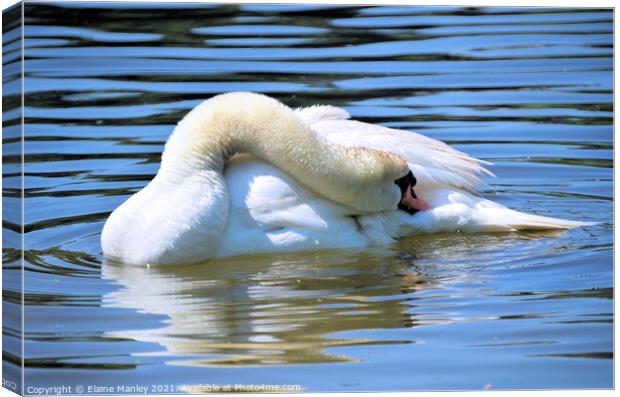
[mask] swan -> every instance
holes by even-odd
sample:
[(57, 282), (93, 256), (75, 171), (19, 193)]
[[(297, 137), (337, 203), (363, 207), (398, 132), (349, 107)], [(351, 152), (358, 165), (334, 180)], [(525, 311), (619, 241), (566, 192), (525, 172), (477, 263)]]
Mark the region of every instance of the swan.
[(444, 143), (413, 132), (396, 130), (352, 120), (345, 110), (330, 106), (315, 106), (293, 110), (273, 98), (257, 93), (235, 92), (214, 96), (199, 104), (180, 121), (166, 142), (157, 174), (144, 188), (133, 195), (110, 214), (101, 233), (102, 251), (107, 258), (127, 263), (150, 264), (198, 263), (212, 258), (248, 254), (367, 247), (392, 243), (397, 238), (418, 233), (514, 231), (532, 229), (567, 229), (587, 224), (518, 212), (481, 197), (477, 190), (483, 175), (494, 175), (483, 166), (490, 164), (455, 150)]

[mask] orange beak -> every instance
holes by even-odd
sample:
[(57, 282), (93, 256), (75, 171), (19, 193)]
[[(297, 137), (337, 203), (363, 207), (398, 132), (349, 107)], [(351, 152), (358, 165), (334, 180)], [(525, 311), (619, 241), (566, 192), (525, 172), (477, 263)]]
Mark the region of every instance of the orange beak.
[(401, 203), (408, 208), (413, 209), (420, 211), (429, 210), (431, 209), (430, 205), (423, 199), (412, 194), (412, 188), (408, 188), (401, 200)]

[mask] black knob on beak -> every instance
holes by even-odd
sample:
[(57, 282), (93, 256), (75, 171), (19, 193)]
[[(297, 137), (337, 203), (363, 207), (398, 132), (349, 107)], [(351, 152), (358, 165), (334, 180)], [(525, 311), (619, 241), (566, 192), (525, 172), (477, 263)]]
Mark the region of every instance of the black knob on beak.
[(398, 209), (403, 210), (412, 215), (420, 211), (416, 209), (411, 208), (404, 204), (402, 199), (404, 198), (409, 189), (411, 195), (414, 199), (418, 199), (413, 189), (417, 182), (416, 178), (410, 170), (406, 175), (394, 181), (399, 187), (401, 191), (401, 200), (398, 205)]

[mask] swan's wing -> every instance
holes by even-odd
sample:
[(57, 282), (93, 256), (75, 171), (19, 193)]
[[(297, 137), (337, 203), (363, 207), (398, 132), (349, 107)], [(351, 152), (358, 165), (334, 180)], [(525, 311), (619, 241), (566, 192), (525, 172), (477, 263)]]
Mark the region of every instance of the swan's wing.
[(412, 171), (418, 180), (419, 188), (424, 189), (444, 187), (454, 187), (471, 191), (476, 191), (476, 187), (484, 183), (479, 177), (484, 174), (494, 176), (482, 165), (490, 163), (470, 157), (466, 154), (452, 148), (440, 141), (410, 131), (398, 130), (348, 119), (349, 115), (345, 110), (331, 106), (314, 106), (296, 110), (302, 120), (319, 135), (337, 144), (349, 147), (363, 147), (390, 152), (401, 156), (407, 160)]
[[(361, 229), (352, 216), (352, 209), (343, 207), (308, 190), (287, 174), (273, 165), (245, 155), (237, 155), (228, 163), (225, 173), (225, 178), (229, 191), (230, 206), (227, 227), (222, 237), (217, 256), (226, 256), (259, 253), (314, 250), (318, 248), (344, 248), (365, 247), (370, 244), (369, 239)], [(390, 242), (390, 236), (382, 236)]]
[(350, 114), (344, 109), (328, 105), (316, 105), (309, 107), (296, 109), (295, 111), (307, 125), (312, 125), (319, 122), (333, 120), (345, 120), (350, 118)]

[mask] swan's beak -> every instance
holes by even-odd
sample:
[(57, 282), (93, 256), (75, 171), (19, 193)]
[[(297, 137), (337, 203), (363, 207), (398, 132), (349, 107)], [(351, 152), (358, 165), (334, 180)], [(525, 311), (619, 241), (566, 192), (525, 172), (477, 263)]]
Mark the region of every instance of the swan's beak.
[(401, 190), (401, 200), (398, 205), (398, 208), (403, 210), (413, 215), (419, 211), (430, 210), (431, 208), (429, 204), (424, 200), (416, 195), (413, 188), (417, 182), (411, 171), (403, 177), (396, 180), (395, 182)]
[(414, 213), (418, 211), (430, 210), (431, 208), (429, 204), (424, 200), (420, 197), (417, 197), (412, 187), (410, 187), (405, 193), (401, 199), (400, 203), (406, 207), (410, 210), (416, 210)]

